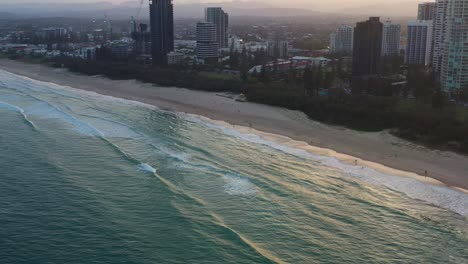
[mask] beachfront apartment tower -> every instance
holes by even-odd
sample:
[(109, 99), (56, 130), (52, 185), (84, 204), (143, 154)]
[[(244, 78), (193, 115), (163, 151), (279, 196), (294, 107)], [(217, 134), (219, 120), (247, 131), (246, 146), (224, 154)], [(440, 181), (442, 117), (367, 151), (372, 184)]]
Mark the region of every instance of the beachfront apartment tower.
[(167, 66), (168, 63), (167, 56), (168, 53), (174, 50), (174, 12), (172, 0), (150, 0), (150, 19), (151, 41), (152, 59), (154, 65), (163, 66)]
[(205, 21), (214, 24), (216, 27), (216, 40), (218, 44), (219, 48), (227, 48), (228, 46), (228, 35), (229, 21), (229, 17), (227, 13), (225, 13), (221, 7), (209, 7), (205, 9)]
[(436, 3), (434, 2), (423, 2), (425, 3), (420, 3), (418, 6), (418, 13), (417, 20), (433, 20), (435, 15), (436, 5)]
[(455, 92), (468, 86), (468, 0), (449, 0), (447, 8), (447, 25), (445, 34), (444, 49), (444, 53), (441, 72), (441, 84), (443, 89), (447, 92)]
[(354, 30), (353, 53), (352, 73), (353, 77), (379, 74), (381, 69), (381, 61), (382, 39), (383, 24), (380, 21), (379, 17), (372, 17), (368, 20), (363, 22), (358, 22)]
[(196, 42), (197, 40), (196, 53), (197, 59), (201, 60), (205, 63), (217, 62), (218, 56), (218, 50), (219, 48), (217, 40), (217, 28), (215, 24), (208, 22), (198, 22), (196, 28)]
[(430, 65), (432, 56), (432, 41), (433, 21), (429, 20), (421, 20), (419, 21), (412, 21), (408, 23), (408, 34), (407, 45), (405, 55), (405, 63), (411, 65), (423, 65), (427, 66)]
[(448, 0), (436, 0), (436, 8), (433, 25), (433, 46), (432, 51), (433, 49), (432, 62), (432, 67), (435, 74), (440, 75), (444, 53), (445, 48), (444, 46), (445, 42), (445, 38), (447, 23), (447, 10)]
[(330, 52), (334, 54), (352, 54), (353, 46), (354, 32), (354, 28), (351, 26), (347, 25), (343, 25), (339, 27), (338, 27), (335, 32), (331, 33), (330, 38)]
[(387, 21), (383, 23), (382, 40), (382, 56), (393, 57), (399, 56), (400, 50), (400, 37), (401, 27), (399, 24), (393, 23), (391, 21)]

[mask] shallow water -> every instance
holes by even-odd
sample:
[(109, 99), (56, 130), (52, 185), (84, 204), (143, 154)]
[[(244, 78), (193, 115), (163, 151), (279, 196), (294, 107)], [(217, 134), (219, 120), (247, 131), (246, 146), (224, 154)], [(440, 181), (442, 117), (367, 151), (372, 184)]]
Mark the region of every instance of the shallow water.
[(463, 213), (468, 198), (466, 194), (408, 179), (375, 173), (340, 163), (332, 159), (309, 154), (262, 140), (254, 135), (243, 135), (190, 116), (163, 111), (137, 103), (75, 91), (57, 85), (39, 82), (5, 72), (0, 70), (0, 263), (368, 263), (468, 263), (468, 223)]

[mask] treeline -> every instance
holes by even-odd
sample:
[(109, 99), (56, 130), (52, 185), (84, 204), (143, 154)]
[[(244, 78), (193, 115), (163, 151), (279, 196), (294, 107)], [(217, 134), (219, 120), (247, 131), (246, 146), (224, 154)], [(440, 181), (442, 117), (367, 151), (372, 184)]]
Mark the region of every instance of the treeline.
[[(325, 94), (318, 94), (321, 86), (330, 86), (330, 72), (317, 68), (300, 73), (293, 70), (280, 74), (281, 77), (269, 78), (271, 72), (263, 71), (253, 77), (245, 78), (231, 77), (215, 74), (201, 74), (200, 69), (190, 68), (154, 68), (125, 62), (105, 61), (86, 61), (63, 57), (53, 59), (52, 64), (56, 67), (65, 67), (75, 72), (90, 75), (104, 75), (112, 79), (134, 79), (163, 86), (174, 86), (207, 91), (245, 93), (250, 101), (302, 111), (311, 118), (326, 123), (340, 125), (359, 130), (368, 131), (380, 131), (386, 129), (403, 138), (422, 143), (438, 148), (447, 149), (468, 153), (468, 109), (450, 102), (430, 78), (430, 74), (422, 70), (410, 69), (408, 74), (409, 88), (401, 90), (396, 90), (389, 87), (375, 87), (375, 94), (363, 93), (349, 93), (343, 89), (330, 87)], [(332, 72), (339, 77), (343, 73), (339, 65)], [(414, 95), (415, 99), (407, 99), (409, 93)], [(468, 93), (458, 95), (463, 99)]]
[(176, 87), (181, 87), (191, 89), (209, 91), (213, 92), (228, 91), (239, 93), (243, 91), (244, 85), (238, 78), (215, 78), (209, 75), (201, 74), (197, 71), (189, 69), (163, 68), (158, 69), (137, 64), (130, 65), (126, 62), (110, 61), (88, 61), (79, 59), (75, 59), (67, 57), (59, 57), (53, 59), (53, 67), (66, 67), (71, 71), (89, 75), (103, 75), (111, 79), (116, 79), (120, 80), (129, 79), (136, 79), (143, 82), (156, 84), (161, 86)]
[(340, 91), (333, 91), (327, 96), (306, 96), (303, 88), (299, 86), (293, 86), (275, 83), (269, 85), (257, 84), (249, 87), (247, 95), (249, 100), (261, 103), (284, 107), (295, 110), (303, 111), (311, 118), (325, 123), (339, 125), (363, 131), (378, 131), (389, 129), (396, 135), (409, 140), (426, 144), (432, 147), (443, 148), (468, 153), (468, 110), (445, 102), (443, 107), (435, 107), (431, 104), (415, 100), (404, 100), (397, 97), (390, 97), (366, 95), (357, 95), (347, 94)]

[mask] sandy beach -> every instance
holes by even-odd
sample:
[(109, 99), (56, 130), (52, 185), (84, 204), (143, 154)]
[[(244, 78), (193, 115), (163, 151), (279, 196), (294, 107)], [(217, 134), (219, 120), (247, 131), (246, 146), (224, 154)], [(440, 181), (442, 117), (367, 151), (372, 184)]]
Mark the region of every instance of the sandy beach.
[(294, 145), (301, 145), (297, 142), (308, 142), (310, 150), (326, 155), (332, 155), (353, 164), (357, 158), (359, 165), (365, 166), (369, 165), (381, 171), (389, 171), (394, 174), (406, 176), (405, 171), (410, 175), (424, 175), (427, 170), (427, 176), (449, 186), (468, 190), (468, 157), (451, 152), (432, 150), (395, 137), (386, 132), (370, 133), (359, 132), (340, 127), (331, 126), (310, 120), (301, 112), (275, 107), (253, 103), (237, 102), (227, 94), (211, 93), (171, 87), (158, 87), (133, 80), (117, 81), (97, 76), (87, 76), (75, 74), (63, 69), (56, 69), (41, 65), (23, 63), (4, 59), (0, 59), (0, 69), (41, 81), (50, 82), (83, 90), (92, 91), (97, 93), (141, 102), (157, 106), (162, 109), (187, 113), (203, 116), (213, 120), (223, 121), (233, 126), (246, 127), (267, 137), (274, 135), (281, 135), (277, 139), (284, 141), (292, 140), (286, 143)]

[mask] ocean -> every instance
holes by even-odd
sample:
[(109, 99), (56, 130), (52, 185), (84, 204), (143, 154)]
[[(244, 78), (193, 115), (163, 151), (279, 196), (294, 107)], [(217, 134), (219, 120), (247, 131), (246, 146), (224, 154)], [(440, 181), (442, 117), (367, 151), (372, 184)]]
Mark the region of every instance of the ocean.
[(368, 168), (344, 164), (333, 158), (320, 156), (267, 140), (256, 134), (250, 134), (192, 115), (165, 111), (140, 103), (80, 91), (50, 83), (40, 82), (0, 70), (0, 263), (324, 263), (468, 263), (468, 195), (445, 187), (435, 186), (412, 179), (383, 174)]

